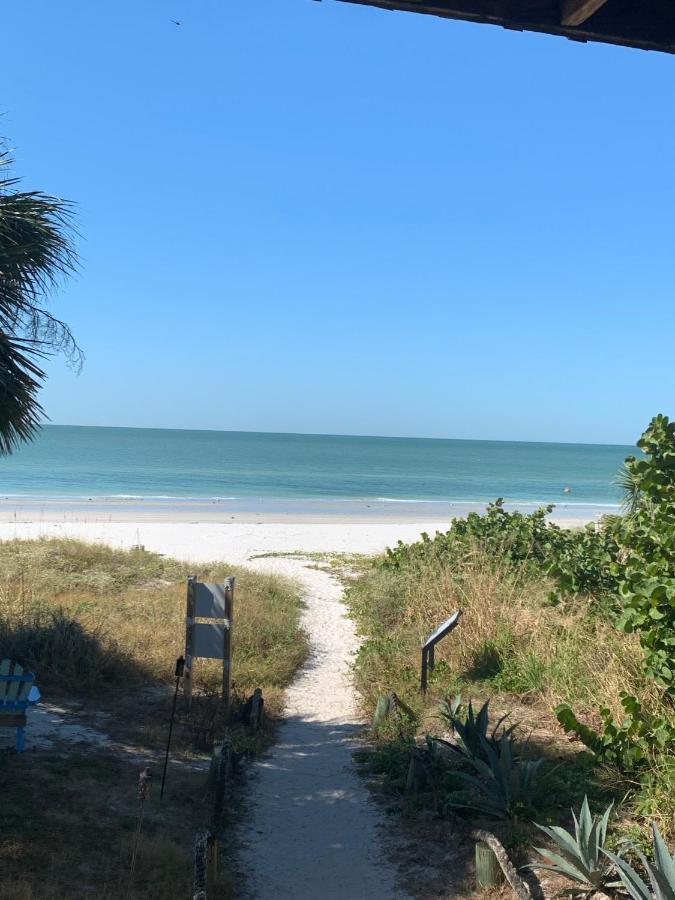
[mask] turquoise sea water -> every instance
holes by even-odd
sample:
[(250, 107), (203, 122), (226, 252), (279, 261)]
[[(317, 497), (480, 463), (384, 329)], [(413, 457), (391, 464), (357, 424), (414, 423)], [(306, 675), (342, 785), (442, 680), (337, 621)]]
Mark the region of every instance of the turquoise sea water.
[(421, 439), (61, 426), (44, 426), (39, 439), (0, 462), (0, 492), (3, 496), (72, 497), (260, 498), (409, 501), (488, 501), (500, 496), (511, 502), (615, 505), (620, 497), (614, 480), (624, 458), (635, 449), (627, 446)]

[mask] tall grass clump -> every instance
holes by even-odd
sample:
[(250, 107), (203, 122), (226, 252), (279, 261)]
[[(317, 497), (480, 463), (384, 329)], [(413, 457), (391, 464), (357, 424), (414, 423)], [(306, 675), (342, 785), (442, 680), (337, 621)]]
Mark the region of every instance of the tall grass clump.
[[(2, 655), (18, 659), (37, 674), (40, 685), (56, 692), (80, 693), (103, 692), (150, 681), (171, 683), (174, 661), (184, 650), (185, 578), (194, 571), (203, 580), (216, 581), (234, 573), (236, 578), (233, 673), (236, 687), (243, 692), (258, 686), (269, 688), (272, 700), (291, 679), (306, 655), (306, 639), (298, 624), (302, 605), (298, 586), (279, 576), (230, 567), (220, 562), (196, 566), (144, 551), (127, 551), (66, 539), (43, 539), (36, 541), (18, 540), (0, 543), (0, 648)], [(222, 676), (217, 663), (203, 662), (196, 669), (197, 684), (215, 691)]]
[(641, 673), (639, 644), (633, 637), (620, 634), (582, 600), (561, 605), (551, 605), (552, 580), (492, 555), (476, 542), (466, 549), (460, 566), (439, 558), (414, 562), (406, 571), (377, 564), (348, 590), (348, 602), (364, 640), (356, 663), (359, 685), (368, 705), (373, 705), (380, 693), (393, 688), (419, 709), (422, 703), (418, 690), (421, 643), (456, 608), (464, 611), (460, 626), (436, 648), (436, 665), (427, 699), (429, 703), (470, 684), (486, 692), (499, 691), (551, 705), (569, 701), (590, 712), (600, 701), (619, 714), (621, 709), (620, 692), (627, 686), (640, 693), (648, 704), (655, 702), (655, 694)]

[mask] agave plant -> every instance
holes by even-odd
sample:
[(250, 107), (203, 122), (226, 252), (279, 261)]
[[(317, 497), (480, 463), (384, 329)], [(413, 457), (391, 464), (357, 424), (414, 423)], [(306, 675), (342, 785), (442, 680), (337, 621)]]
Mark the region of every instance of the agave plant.
[(443, 701), (440, 708), (440, 715), (451, 727), (460, 740), (460, 746), (444, 742), (471, 761), (480, 760), (489, 765), (487, 747), (499, 756), (502, 747), (507, 745), (513, 753), (513, 733), (518, 726), (514, 725), (503, 729), (497, 738), (497, 732), (509, 715), (503, 715), (489, 732), (489, 700), (485, 702), (476, 715), (470, 699), (465, 719), (458, 715), (461, 699), (460, 694), (451, 701)]
[(457, 804), (452, 805), (472, 808), (482, 813), (500, 818), (514, 818), (528, 815), (533, 806), (538, 782), (538, 772), (543, 760), (524, 760), (516, 755), (511, 734), (504, 731), (495, 746), (483, 737), (480, 752), (466, 757), (476, 774), (457, 772), (456, 776), (474, 789), (477, 796), (473, 803)]
[(578, 818), (572, 810), (575, 826), (574, 834), (561, 827), (548, 827), (534, 824), (554, 842), (560, 852), (553, 852), (547, 849), (538, 847), (534, 848), (546, 861), (545, 863), (532, 863), (529, 868), (549, 870), (565, 876), (591, 890), (596, 890), (609, 885), (612, 867), (603, 854), (609, 818), (613, 804), (609, 805), (602, 816), (591, 816), (587, 798), (585, 796)]
[(652, 863), (632, 845), (649, 878), (650, 887), (625, 859), (604, 849), (605, 854), (614, 864), (624, 886), (634, 900), (675, 900), (675, 854), (671, 854), (662, 837), (656, 825), (652, 823), (653, 839), (653, 851), (654, 859)]

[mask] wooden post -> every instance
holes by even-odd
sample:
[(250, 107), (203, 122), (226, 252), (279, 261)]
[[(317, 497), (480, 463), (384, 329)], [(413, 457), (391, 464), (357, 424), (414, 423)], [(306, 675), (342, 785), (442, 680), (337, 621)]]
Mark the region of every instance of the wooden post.
[(195, 575), (189, 575), (187, 579), (186, 616), (185, 662), (183, 680), (183, 689), (187, 710), (191, 710), (193, 681), (192, 677), (193, 655), (193, 635), (195, 606), (194, 587), (196, 579)]
[(206, 862), (206, 898), (216, 898), (216, 887), (218, 871), (218, 839), (215, 834), (210, 833), (207, 841)]
[(230, 772), (232, 757), (232, 746), (230, 740), (225, 740), (221, 743), (215, 743), (213, 751), (210, 774), (211, 788), (213, 795), (213, 803), (210, 828), (208, 832), (206, 859), (206, 889), (208, 898), (215, 898), (218, 873), (218, 862), (219, 842), (218, 837), (222, 819), (226, 785)]
[(408, 771), (406, 781), (405, 792), (414, 794), (420, 791), (427, 780), (427, 775), (426, 768), (424, 764), (423, 751), (421, 748), (413, 748), (411, 753)]
[(264, 705), (264, 701), (261, 688), (256, 688), (250, 700), (249, 724), (256, 732), (260, 727), (262, 723)]
[(209, 835), (207, 829), (200, 829), (195, 833), (194, 846), (194, 883), (193, 900), (206, 900), (207, 896), (207, 877), (206, 873), (207, 867), (207, 851)]
[(212, 762), (214, 775), (211, 831), (216, 832), (220, 825), (222, 817), (226, 784), (230, 774), (232, 755), (232, 746), (230, 740), (225, 740), (221, 743), (217, 743), (214, 747)]
[(235, 581), (235, 577), (230, 577), (225, 580), (224, 587), (225, 609), (224, 648), (223, 669), (223, 702), (225, 718), (229, 718), (230, 709), (231, 681), (232, 632), (233, 628), (233, 606)]
[(426, 694), (428, 682), (428, 648), (423, 646), (422, 651), (421, 676), (421, 692)]
[(388, 719), (391, 712), (391, 694), (388, 694), (379, 696), (373, 718), (372, 728), (376, 728), (383, 724)]
[(498, 886), (504, 881), (504, 874), (494, 853), (490, 847), (481, 841), (475, 844), (475, 854), (476, 884), (479, 889)]

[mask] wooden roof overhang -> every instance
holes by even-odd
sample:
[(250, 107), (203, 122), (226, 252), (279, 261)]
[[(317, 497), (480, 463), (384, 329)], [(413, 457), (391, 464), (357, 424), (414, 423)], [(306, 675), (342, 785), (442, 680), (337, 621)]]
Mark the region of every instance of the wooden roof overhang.
[(422, 13), (453, 19), (497, 25), (514, 30), (540, 32), (562, 36), (578, 41), (593, 41), (671, 53), (675, 52), (675, 0), (425, 0), (341, 0), (348, 2), (394, 10)]

